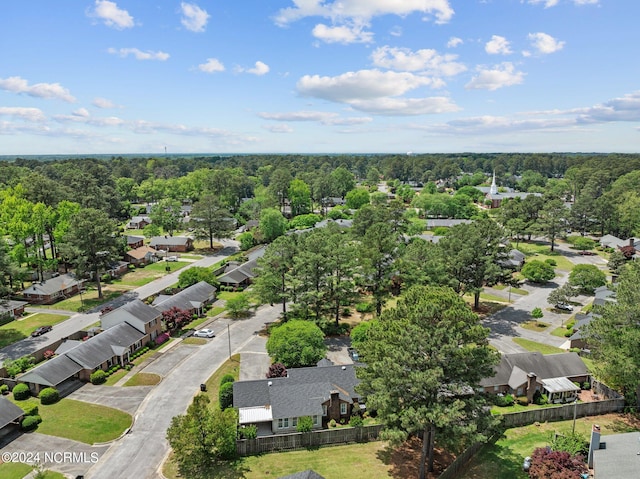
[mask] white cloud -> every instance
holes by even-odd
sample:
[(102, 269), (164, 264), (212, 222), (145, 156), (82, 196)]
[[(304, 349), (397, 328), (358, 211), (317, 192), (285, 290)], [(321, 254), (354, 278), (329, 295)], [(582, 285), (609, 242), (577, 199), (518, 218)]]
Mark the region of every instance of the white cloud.
[(166, 61), (170, 56), (169, 54), (161, 51), (154, 52), (152, 51), (143, 51), (136, 48), (122, 48), (118, 49), (110, 48), (106, 51), (111, 54), (117, 55), (124, 58), (130, 55), (134, 56), (138, 60), (151, 60)]
[(548, 54), (553, 53), (560, 50), (564, 47), (565, 43), (564, 41), (559, 41), (553, 37), (545, 33), (540, 32), (536, 33), (528, 34), (528, 37), (531, 42), (532, 46), (536, 49), (538, 53), (543, 54)]
[(105, 109), (118, 108), (118, 105), (117, 105), (110, 100), (104, 98), (98, 97), (97, 97), (93, 100), (92, 105), (98, 108)]
[(350, 125), (367, 123), (373, 121), (373, 119), (369, 117), (340, 117), (337, 113), (314, 111), (306, 111), (302, 111), (281, 113), (272, 113), (262, 112), (258, 114), (261, 118), (275, 121), (288, 122), (317, 122), (326, 125)]
[(399, 73), (390, 71), (384, 72), (377, 70), (361, 70), (356, 72), (348, 72), (335, 77), (312, 75), (305, 75), (297, 83), (297, 89), (300, 95), (320, 98), (331, 101), (349, 103), (356, 100), (364, 100), (390, 96), (398, 96), (416, 88), (434, 84), (432, 79), (406, 72)]
[(393, 116), (403, 116), (414, 115), (435, 114), (453, 112), (459, 111), (461, 109), (447, 97), (432, 97), (428, 98), (379, 98), (367, 100), (356, 100), (349, 103), (354, 108), (361, 111), (373, 114)]
[(69, 90), (63, 87), (58, 83), (40, 83), (32, 85), (29, 85), (27, 80), (23, 79), (20, 77), (11, 77), (4, 79), (0, 78), (0, 90), (4, 90), (16, 93), (23, 93), (33, 97), (49, 99), (57, 99), (72, 103), (77, 100), (70, 94)]
[(636, 121), (640, 121), (640, 90), (617, 98), (612, 99), (602, 104), (587, 108), (572, 111), (579, 113), (579, 121), (584, 123), (599, 122)]
[(478, 67), (478, 75), (474, 76), (470, 82), (465, 85), (465, 89), (485, 89), (493, 91), (506, 86), (521, 84), (524, 79), (524, 73), (517, 71), (511, 62), (505, 62), (490, 69)]
[(88, 110), (85, 108), (80, 108), (76, 110), (72, 113), (75, 116), (83, 118), (89, 118), (90, 114)]
[(327, 43), (340, 43), (344, 44), (361, 43), (371, 43), (373, 40), (373, 33), (369, 31), (363, 31), (361, 26), (349, 26), (345, 25), (337, 26), (329, 26), (322, 24), (317, 24), (312, 31), (313, 36)]
[(464, 65), (455, 61), (458, 55), (449, 54), (441, 55), (435, 50), (431, 49), (422, 49), (414, 52), (409, 49), (384, 46), (375, 50), (371, 56), (374, 65), (378, 67), (401, 71), (422, 72), (437, 76), (454, 76), (466, 70)]
[(256, 61), (255, 64), (254, 68), (248, 69), (245, 72), (259, 76), (260, 76), (264, 75), (270, 71), (270, 69), (268, 65), (261, 61)]
[(544, 8), (549, 8), (555, 6), (559, 3), (559, 0), (528, 0), (528, 3), (533, 4), (544, 4)]
[(577, 5), (594, 5), (599, 3), (599, 0), (574, 0), (574, 3)]
[(455, 48), (460, 45), (464, 43), (462, 39), (458, 37), (452, 37), (448, 40), (447, 45), (447, 47), (450, 48)]
[(204, 32), (210, 15), (206, 11), (195, 4), (183, 2), (181, 4), (181, 11), (183, 16), (181, 20), (182, 25), (189, 30), (195, 32)]
[(403, 35), (403, 31), (402, 27), (395, 25), (397, 26), (392, 27), (389, 32), (390, 35), (395, 37), (399, 37)]
[(90, 16), (101, 19), (105, 25), (113, 28), (120, 29), (130, 28), (134, 26), (134, 18), (125, 10), (118, 8), (117, 4), (108, 0), (96, 0), (94, 9), (87, 14)]
[(500, 116), (485, 115), (483, 116), (465, 118), (451, 121), (445, 124), (422, 127), (420, 128), (425, 129), (435, 132), (459, 135), (494, 134), (504, 134), (519, 131), (550, 130), (564, 131), (568, 128), (573, 128), (576, 124), (573, 119), (561, 119), (557, 118), (545, 119), (516, 119)]
[(489, 54), (498, 54), (507, 55), (512, 53), (512, 50), (510, 48), (510, 42), (504, 37), (496, 35), (493, 35), (490, 41), (486, 43), (485, 47), (485, 51)]
[(208, 58), (206, 62), (198, 65), (198, 69), (204, 72), (209, 73), (220, 72), (225, 71), (225, 67), (218, 59), (214, 58)]
[(44, 114), (41, 110), (37, 108), (21, 107), (0, 107), (0, 116), (8, 116), (19, 119), (32, 122), (40, 122), (45, 120), (46, 118)]
[(289, 125), (283, 124), (266, 124), (268, 125), (264, 125), (261, 127), (273, 133), (292, 133), (295, 131)]
[(392, 14), (404, 17), (414, 13), (420, 13), (434, 16), (437, 23), (447, 23), (452, 17), (454, 12), (450, 5), (448, 0), (404, 0), (400, 1), (388, 0), (336, 0), (332, 1), (314, 0), (293, 0), (294, 6), (281, 9), (275, 18), (276, 24), (283, 26), (303, 18), (317, 16), (328, 18), (338, 22), (353, 20), (367, 21), (374, 17)]

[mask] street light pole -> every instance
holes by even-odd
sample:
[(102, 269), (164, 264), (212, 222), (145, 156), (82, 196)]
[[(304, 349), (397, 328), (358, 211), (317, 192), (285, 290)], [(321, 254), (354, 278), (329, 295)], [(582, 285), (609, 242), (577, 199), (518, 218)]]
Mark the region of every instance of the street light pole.
[(231, 346), (230, 335), (230, 331), (229, 324), (227, 324), (228, 340), (229, 358), (230, 360), (232, 355), (231, 352)]

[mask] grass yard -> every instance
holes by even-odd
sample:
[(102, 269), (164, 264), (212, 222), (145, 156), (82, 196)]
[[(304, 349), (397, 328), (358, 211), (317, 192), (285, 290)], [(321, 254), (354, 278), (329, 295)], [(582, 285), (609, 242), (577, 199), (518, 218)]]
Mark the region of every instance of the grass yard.
[(564, 353), (565, 351), (563, 349), (529, 340), (524, 338), (511, 338), (517, 344), (529, 351), (535, 351), (539, 352), (543, 354), (549, 354)]
[[(42, 422), (36, 430), (40, 433), (70, 439), (88, 444), (110, 441), (120, 436), (132, 423), (132, 416), (122, 411), (107, 407), (64, 398), (52, 405), (41, 405), (37, 397), (26, 400), (38, 404), (39, 414), (42, 418)], [(13, 401), (12, 396), (6, 396), (19, 406), (26, 401)]]
[(68, 316), (62, 315), (43, 313), (35, 313), (18, 320), (11, 321), (10, 323), (0, 326), (0, 348), (4, 347), (26, 338), (38, 327), (44, 325), (55, 325), (69, 318)]
[(91, 309), (120, 296), (123, 292), (120, 290), (110, 289), (108, 285), (102, 284), (103, 298), (98, 298), (98, 293), (96, 289), (88, 289), (83, 292), (82, 297), (79, 294), (73, 297), (61, 301), (51, 305), (46, 306), (47, 309), (55, 309), (79, 312)]
[(534, 331), (539, 332), (545, 331), (550, 325), (550, 324), (542, 322), (543, 321), (533, 320), (523, 322), (520, 326), (526, 329)]
[(151, 373), (141, 373), (136, 374), (130, 378), (127, 382), (125, 382), (124, 386), (152, 386), (157, 384), (161, 381), (161, 377), (159, 375)]
[(171, 262), (158, 261), (158, 262), (150, 264), (145, 266), (144, 270), (157, 271), (162, 272), (163, 274), (167, 272), (166, 268), (167, 266), (170, 268), (170, 272), (176, 271), (192, 263), (186, 262), (181, 261)]
[(126, 369), (122, 368), (120, 369), (109, 376), (104, 384), (106, 386), (113, 386), (129, 372)]
[(221, 378), (226, 374), (232, 374), (237, 382), (239, 378), (240, 362), (240, 354), (236, 354), (231, 357), (232, 358), (227, 360), (209, 377), (205, 383), (206, 384), (207, 392), (211, 400), (211, 404), (217, 407), (219, 398), (218, 394)]
[[(573, 421), (569, 420), (510, 429), (494, 444), (486, 445), (471, 462), (467, 470), (459, 479), (525, 479), (529, 476), (522, 471), (522, 463), (525, 457), (530, 455), (536, 447), (543, 447), (549, 444), (551, 437), (555, 432), (564, 433), (570, 432), (573, 426)], [(576, 422), (576, 432), (582, 435), (588, 440), (593, 423), (599, 424), (603, 435), (635, 431), (640, 429), (640, 421), (630, 416), (611, 414), (600, 416), (585, 418), (579, 418)]]
[(22, 479), (33, 470), (32, 466), (27, 464), (15, 462), (0, 463), (0, 476), (4, 479)]
[(559, 328), (555, 328), (551, 333), (551, 335), (558, 337), (568, 337), (564, 335), (570, 331), (565, 327), (557, 327)]
[(187, 337), (189, 338), (185, 338), (182, 342), (184, 344), (201, 346), (207, 343), (207, 341), (205, 338), (191, 337)]

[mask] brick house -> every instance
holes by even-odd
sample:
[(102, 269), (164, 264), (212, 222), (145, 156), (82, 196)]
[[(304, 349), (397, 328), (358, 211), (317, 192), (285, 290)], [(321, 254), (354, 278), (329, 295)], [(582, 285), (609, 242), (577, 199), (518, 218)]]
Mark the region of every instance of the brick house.
[(144, 215), (146, 216), (133, 216), (128, 223), (127, 226), (128, 229), (145, 229), (143, 228), (152, 223), (151, 217)]
[(296, 432), (298, 419), (307, 416), (312, 418), (314, 430), (326, 427), (331, 420), (348, 422), (352, 414), (361, 412), (360, 395), (354, 390), (359, 381), (356, 377), (354, 365), (334, 365), (327, 360), (322, 360), (317, 367), (289, 368), (287, 377), (233, 382), (233, 406), (239, 408), (239, 425), (255, 424), (258, 428), (258, 435), (266, 435)]
[(163, 250), (169, 252), (186, 252), (193, 249), (193, 239), (189, 237), (175, 236), (156, 236), (151, 239), (150, 244), (151, 247), (157, 250)]
[(22, 291), (22, 295), (24, 299), (33, 304), (52, 304), (63, 299), (73, 296), (79, 292), (83, 282), (77, 280), (72, 276), (68, 274), (64, 274), (46, 280), (41, 282), (35, 282), (29, 287)]
[(148, 336), (148, 340), (154, 340), (158, 335), (162, 333), (161, 312), (138, 299), (136, 299), (114, 310), (108, 312), (101, 315), (100, 319), (102, 329), (107, 330), (121, 323), (126, 323), (132, 326), (142, 333)]
[(125, 259), (130, 263), (136, 266), (144, 266), (151, 263), (157, 261), (157, 251), (153, 248), (149, 246), (142, 246), (135, 249), (130, 250), (125, 253)]
[(4, 319), (14, 319), (23, 315), (25, 308), (28, 303), (23, 301), (8, 300), (5, 302), (0, 302), (0, 321)]

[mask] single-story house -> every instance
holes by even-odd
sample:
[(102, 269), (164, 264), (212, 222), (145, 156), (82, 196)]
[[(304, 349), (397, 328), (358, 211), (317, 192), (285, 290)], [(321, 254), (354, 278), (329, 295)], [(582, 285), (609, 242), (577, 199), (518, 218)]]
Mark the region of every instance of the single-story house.
[(525, 255), (520, 251), (516, 249), (511, 249), (508, 254), (507, 257), (501, 264), (503, 267), (511, 269), (518, 271), (521, 269), (525, 262)]
[(607, 285), (603, 285), (595, 289), (594, 293), (594, 297), (593, 306), (604, 306), (608, 304), (617, 302), (616, 295), (616, 291), (609, 289)]
[(23, 315), (25, 308), (28, 303), (23, 301), (8, 300), (6, 301), (0, 302), (0, 319), (13, 318), (19, 317)]
[(243, 288), (249, 286), (252, 280), (256, 275), (255, 270), (258, 266), (257, 259), (250, 260), (243, 263), (241, 263), (234, 261), (230, 261), (226, 267), (223, 274), (218, 279), (219, 283), (224, 286), (230, 286), (236, 288)]
[(104, 272), (113, 278), (116, 278), (121, 276), (128, 272), (130, 263), (126, 261), (116, 261), (109, 266), (109, 268)]
[(585, 328), (593, 319), (596, 316), (592, 311), (587, 314), (576, 313), (575, 318), (575, 322), (573, 328), (573, 334), (569, 338), (569, 348), (589, 349), (585, 339)]
[(495, 375), (480, 380), (481, 392), (509, 394), (516, 396), (526, 396), (531, 403), (536, 390), (543, 394), (547, 394), (549, 402), (559, 403), (572, 401), (580, 389), (573, 382), (583, 383), (589, 380), (589, 374), (585, 364), (577, 353), (564, 353), (544, 355), (538, 352), (528, 352), (526, 353), (503, 354), (500, 362), (495, 368)]
[(145, 238), (143, 236), (127, 235), (126, 238), (127, 242), (127, 246), (132, 249), (135, 249), (140, 247), (143, 246)]
[(149, 335), (140, 331), (129, 323), (125, 322), (116, 325), (80, 343), (65, 352), (47, 361), (17, 377), (17, 381), (28, 385), (33, 394), (37, 395), (43, 387), (55, 387), (59, 389), (66, 384), (78, 380), (88, 381), (92, 373), (99, 369), (106, 370), (117, 364), (124, 366), (129, 362), (131, 354), (142, 348), (150, 339)]
[(127, 229), (142, 229), (153, 222), (149, 216), (144, 215), (142, 216), (133, 216), (129, 221), (127, 225)]
[(314, 429), (326, 427), (329, 421), (349, 420), (352, 414), (361, 411), (364, 406), (359, 403), (360, 395), (354, 390), (359, 381), (356, 377), (354, 365), (322, 365), (328, 362), (321, 362), (317, 367), (292, 368), (287, 371), (287, 377), (233, 382), (233, 406), (239, 409), (239, 426), (254, 424), (258, 427), (258, 435), (266, 435), (295, 432), (298, 419), (305, 416), (312, 417)]
[(636, 479), (639, 475), (638, 470), (640, 466), (640, 434), (637, 432), (633, 432), (601, 436), (597, 424), (592, 427), (598, 432), (592, 431), (591, 438), (590, 451), (588, 459), (588, 464), (593, 470), (593, 479)]
[(432, 219), (430, 218), (426, 220), (426, 229), (431, 230), (437, 227), (445, 227), (449, 228), (457, 225), (464, 224), (468, 224), (473, 221), (469, 219)]
[(152, 304), (153, 307), (161, 313), (169, 310), (174, 307), (184, 310), (188, 310), (193, 314), (202, 315), (206, 305), (214, 301), (216, 297), (216, 288), (205, 281), (202, 281), (187, 288), (180, 292), (170, 296), (165, 295), (161, 295), (156, 298)]
[(22, 291), (22, 296), (29, 302), (35, 304), (51, 304), (63, 299), (70, 297), (78, 293), (82, 285), (82, 281), (78, 281), (71, 274), (64, 274), (46, 280), (41, 282), (35, 282), (29, 287)]
[(189, 237), (175, 236), (156, 236), (151, 239), (150, 244), (151, 247), (157, 250), (162, 250), (170, 252), (186, 252), (193, 249), (193, 239)]
[(157, 251), (153, 248), (149, 246), (142, 246), (135, 249), (130, 250), (125, 253), (125, 257), (128, 262), (136, 266), (143, 266), (157, 261)]
[(161, 312), (155, 308), (146, 304), (138, 299), (136, 299), (116, 309), (108, 312), (101, 315), (100, 319), (102, 329), (107, 330), (119, 324), (126, 323), (135, 328), (142, 333), (149, 336), (149, 340), (154, 340), (158, 335), (162, 333)]
[(25, 413), (22, 409), (4, 397), (0, 396), (0, 438), (14, 431), (18, 430), (22, 419)]

